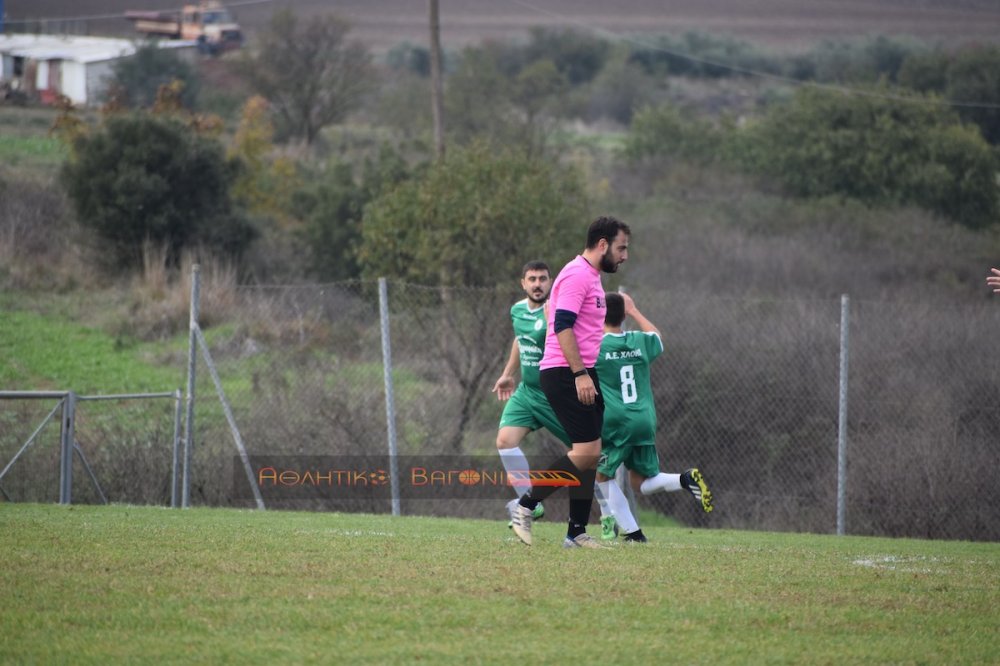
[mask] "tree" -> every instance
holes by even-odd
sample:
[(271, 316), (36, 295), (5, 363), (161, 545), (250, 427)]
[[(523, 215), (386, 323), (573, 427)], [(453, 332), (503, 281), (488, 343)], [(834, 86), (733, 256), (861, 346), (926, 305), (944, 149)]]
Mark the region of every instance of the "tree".
[(576, 170), (512, 151), (498, 150), (482, 142), (454, 149), (420, 176), (387, 191), (365, 208), (359, 259), (366, 277), (394, 277), (432, 285), (491, 286), (508, 283), (529, 257), (543, 257), (555, 266), (582, 246), (587, 216), (587, 196)]
[(70, 158), (63, 167), (62, 178), (81, 224), (95, 231), (107, 244), (111, 264), (119, 268), (133, 267), (141, 260), (143, 244), (147, 242), (166, 246), (171, 260), (176, 261), (182, 248), (199, 244), (231, 256), (240, 254), (254, 237), (253, 230), (234, 209), (229, 193), (235, 174), (235, 165), (226, 161), (223, 148), (217, 140), (199, 135), (194, 129), (174, 117), (133, 113), (112, 115), (98, 129), (77, 138)]
[(972, 122), (980, 127), (985, 138), (993, 145), (1000, 145), (1000, 46), (985, 46), (959, 52), (948, 68), (945, 95), (951, 101), (976, 104), (958, 107), (959, 115), (964, 119)]
[(350, 24), (333, 15), (312, 17), (302, 24), (290, 10), (282, 10), (273, 15), (269, 24), (259, 35), (257, 49), (247, 52), (240, 64), (241, 71), (255, 91), (267, 99), (277, 114), (280, 132), (284, 135), (301, 139), (310, 146), (323, 128), (338, 122), (359, 105), (363, 95), (369, 90), (374, 73), (367, 49), (361, 43), (345, 41)]
[(530, 42), (525, 48), (525, 56), (528, 63), (544, 59), (551, 60), (570, 83), (575, 86), (591, 81), (603, 67), (612, 47), (606, 40), (578, 31), (567, 29), (533, 28), (530, 32)]
[(973, 228), (981, 228), (1000, 221), (1000, 192), (996, 181), (997, 157), (974, 126), (963, 125), (953, 111), (931, 99), (915, 98), (906, 102), (883, 95), (847, 95), (814, 89), (800, 89), (788, 105), (775, 109), (743, 135), (741, 160), (747, 168), (773, 177), (794, 195), (809, 197), (840, 195), (875, 204), (916, 204)]
[(295, 163), (286, 157), (272, 158), (274, 128), (269, 115), (267, 101), (260, 96), (252, 96), (246, 103), (229, 152), (229, 158), (240, 160), (241, 168), (233, 184), (232, 195), (238, 203), (252, 213), (263, 214), (280, 220), (285, 217), (290, 206), (291, 193), (298, 185)]
[(508, 288), (526, 260), (542, 257), (557, 267), (584, 245), (588, 199), (576, 170), (509, 150), (499, 150), (481, 141), (464, 147), (454, 147), (419, 176), (384, 192), (364, 209), (359, 257), (364, 276), (398, 278), (424, 285), (440, 285), (442, 289), (415, 292), (398, 306), (409, 319), (405, 330), (416, 330), (433, 322), (421, 344), (433, 346), (435, 362), (430, 380), (457, 389), (456, 426), (437, 433), (452, 451), (460, 452), (465, 430), (489, 394), (486, 389), (495, 374), (499, 351), (509, 345), (509, 331), (502, 317), (510, 302), (505, 289), (467, 289), (475, 286)]
[(468, 47), (462, 51), (456, 71), (449, 76), (445, 96), (445, 116), (449, 117), (448, 133), (456, 143), (467, 144), (479, 137), (489, 137), (505, 145), (516, 136), (512, 126), (511, 80), (500, 71), (490, 52), (483, 48)]
[(994, 145), (1000, 144), (1000, 70), (1000, 46), (978, 46), (951, 53), (938, 50), (910, 55), (903, 63), (899, 76), (899, 84), (919, 91), (936, 93), (956, 104), (955, 109), (962, 119), (978, 125), (987, 141)]
[(359, 243), (362, 214), (365, 205), (384, 191), (407, 178), (409, 171), (403, 159), (393, 150), (383, 147), (374, 159), (366, 159), (360, 179), (356, 178), (351, 164), (341, 163), (328, 166), (317, 181), (299, 189), (294, 196), (294, 212), (304, 223), (301, 237), (307, 250), (307, 273), (320, 281), (333, 281), (354, 278), (359, 274), (356, 250)]
[(194, 108), (200, 88), (200, 80), (195, 70), (170, 50), (161, 48), (154, 43), (141, 45), (133, 56), (118, 61), (113, 70), (113, 76), (109, 90), (117, 97), (117, 101), (130, 108), (137, 109), (151, 107), (155, 101), (160, 87), (175, 81), (181, 81), (183, 85), (181, 96), (182, 103), (189, 109)]
[(551, 60), (538, 60), (524, 68), (513, 80), (512, 100), (520, 113), (523, 126), (522, 134), (525, 138), (527, 150), (534, 154), (544, 150), (547, 137), (551, 134), (554, 127), (553, 111), (560, 97), (568, 88), (567, 82)]
[(648, 106), (636, 111), (624, 147), (624, 154), (632, 163), (648, 159), (661, 160), (679, 159), (703, 163), (709, 163), (719, 158), (724, 133), (702, 117), (686, 114), (680, 109), (668, 103), (657, 107)]

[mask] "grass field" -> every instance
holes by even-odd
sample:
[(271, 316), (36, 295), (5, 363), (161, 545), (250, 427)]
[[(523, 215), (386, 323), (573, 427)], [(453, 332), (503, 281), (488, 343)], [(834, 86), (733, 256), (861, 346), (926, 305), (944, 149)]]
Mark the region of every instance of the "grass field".
[(108, 661), (238, 663), (372, 662), (535, 663), (546, 661), (628, 663), (997, 663), (1000, 659), (1000, 544), (900, 540), (651, 527), (648, 546), (619, 546), (603, 551), (562, 550), (560, 525), (539, 523), (533, 549), (517, 544), (501, 522), (361, 515), (195, 509), (182, 512), (156, 508), (2, 504), (0, 510), (4, 554), (0, 574), (0, 663), (103, 663)]

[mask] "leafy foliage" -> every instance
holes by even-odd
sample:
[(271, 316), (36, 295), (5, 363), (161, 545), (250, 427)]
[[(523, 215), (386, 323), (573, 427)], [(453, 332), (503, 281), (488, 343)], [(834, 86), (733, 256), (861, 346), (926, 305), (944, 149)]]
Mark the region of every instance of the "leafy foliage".
[(307, 274), (321, 281), (334, 281), (355, 278), (359, 270), (356, 253), (360, 238), (361, 223), (364, 206), (383, 192), (409, 177), (409, 169), (398, 153), (384, 147), (375, 159), (366, 159), (360, 179), (356, 179), (354, 170), (349, 163), (337, 163), (327, 168), (318, 182), (302, 188), (295, 193), (294, 206), (297, 216), (304, 220), (302, 235), (308, 254)]
[(636, 110), (653, 102), (655, 93), (658, 88), (664, 87), (657, 79), (646, 73), (642, 67), (624, 58), (611, 58), (588, 87), (586, 107), (583, 116), (589, 120), (609, 118), (625, 126), (630, 124)]
[(705, 119), (687, 114), (674, 105), (667, 104), (657, 107), (644, 107), (637, 112), (631, 125), (623, 152), (630, 161), (638, 161), (649, 158), (660, 159), (679, 159), (698, 162), (711, 162), (717, 157), (723, 141), (723, 133)]
[(258, 49), (244, 56), (240, 69), (253, 88), (271, 103), (277, 114), (280, 135), (301, 139), (311, 145), (324, 127), (340, 121), (359, 104), (362, 97), (371, 85), (373, 74), (367, 49), (360, 43), (347, 41), (348, 23), (333, 15), (312, 17), (302, 23), (289, 9), (274, 13), (268, 27), (258, 35)]
[(285, 157), (272, 158), (274, 128), (270, 119), (267, 101), (259, 96), (252, 96), (244, 106), (242, 117), (229, 152), (230, 157), (240, 160), (241, 168), (234, 182), (232, 191), (234, 199), (252, 213), (263, 214), (278, 218), (286, 217), (290, 206), (290, 193), (298, 186), (295, 162)]
[(880, 81), (895, 82), (906, 61), (910, 58), (921, 55), (921, 51), (909, 41), (893, 39), (881, 35), (874, 38), (844, 41), (825, 41), (813, 50), (794, 59), (790, 74), (798, 79), (840, 83), (855, 82), (874, 83)]
[(156, 100), (160, 87), (175, 81), (181, 81), (183, 85), (181, 99), (184, 106), (190, 109), (195, 107), (200, 87), (200, 79), (193, 67), (181, 59), (169, 49), (161, 48), (154, 43), (141, 45), (132, 57), (120, 59), (113, 68), (113, 76), (109, 90), (118, 102), (129, 108), (137, 109), (151, 107)]
[(704, 78), (722, 78), (741, 74), (738, 69), (778, 73), (781, 67), (778, 61), (760, 53), (747, 43), (729, 38), (722, 38), (699, 32), (689, 31), (680, 38), (663, 35), (647, 42), (637, 44), (631, 48), (628, 61), (638, 65), (651, 75), (664, 76), (668, 75)]
[(462, 52), (456, 70), (448, 79), (445, 92), (445, 127), (452, 140), (462, 144), (467, 143), (477, 137), (487, 136), (495, 138), (502, 144), (513, 138), (511, 94), (512, 81), (499, 69), (495, 60), (486, 49), (468, 48)]
[(165, 245), (175, 261), (182, 247), (199, 244), (229, 255), (238, 255), (254, 237), (253, 229), (234, 211), (229, 192), (235, 173), (233, 165), (227, 162), (221, 144), (216, 140), (202, 136), (176, 118), (141, 114), (112, 115), (96, 130), (77, 139), (72, 157), (63, 167), (63, 181), (82, 225), (95, 231), (107, 244), (112, 264), (118, 268), (132, 267), (140, 261), (143, 244)]
[(530, 34), (530, 41), (524, 50), (526, 64), (545, 59), (551, 60), (571, 85), (578, 85), (592, 80), (604, 65), (611, 51), (611, 46), (607, 41), (579, 31), (565, 29), (533, 28)]
[(921, 100), (903, 101), (885, 96), (852, 96), (801, 88), (789, 104), (775, 109), (745, 134), (740, 160), (751, 169), (775, 178), (793, 195), (811, 197), (841, 195), (876, 204), (916, 204), (974, 228), (989, 226), (1000, 219), (1000, 196), (995, 178), (997, 158), (975, 128), (963, 124), (948, 108)]
[(490, 286), (509, 283), (527, 257), (544, 257), (553, 264), (568, 257), (583, 242), (587, 200), (581, 180), (575, 170), (510, 151), (496, 151), (480, 141), (467, 147), (454, 149), (421, 176), (405, 182), (372, 202), (365, 210), (359, 259), (365, 276), (401, 278), (423, 284)]
[(993, 145), (1000, 145), (1000, 47), (994, 45), (961, 51), (947, 69), (947, 83), (945, 94), (948, 99), (960, 102), (972, 103), (972, 105), (958, 107), (958, 112), (961, 117), (979, 126), (985, 138)]

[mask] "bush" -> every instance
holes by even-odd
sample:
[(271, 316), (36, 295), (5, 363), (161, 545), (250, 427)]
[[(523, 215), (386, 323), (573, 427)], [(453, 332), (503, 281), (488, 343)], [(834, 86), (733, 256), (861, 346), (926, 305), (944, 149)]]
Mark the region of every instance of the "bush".
[(683, 160), (706, 163), (716, 160), (722, 143), (722, 132), (700, 117), (691, 117), (675, 106), (665, 105), (657, 107), (646, 107), (636, 112), (626, 141), (624, 151), (627, 158), (634, 162), (649, 159)]
[(186, 108), (194, 108), (197, 100), (200, 87), (200, 79), (194, 69), (170, 50), (160, 48), (155, 44), (146, 44), (139, 47), (132, 57), (119, 60), (114, 68), (112, 82), (108, 92), (119, 96), (117, 100), (134, 109), (150, 108), (156, 100), (160, 87), (175, 81), (181, 81), (183, 85), (181, 98)]
[(386, 192), (365, 208), (359, 257), (365, 277), (397, 277), (421, 284), (487, 286), (507, 284), (529, 257), (543, 257), (555, 266), (581, 248), (587, 219), (587, 199), (581, 179), (573, 169), (510, 151), (497, 151), (480, 142), (465, 148), (453, 149), (423, 175)]
[(721, 38), (697, 32), (689, 32), (679, 39), (666, 35), (658, 37), (648, 45), (643, 44), (633, 47), (629, 56), (629, 61), (640, 65), (648, 74), (662, 76), (670, 75), (703, 78), (720, 78), (745, 75), (739, 70), (749, 70), (777, 74), (782, 70), (779, 61), (759, 52), (747, 43), (727, 38)]
[(176, 261), (182, 248), (201, 244), (229, 257), (239, 256), (255, 236), (253, 229), (234, 209), (229, 195), (236, 171), (234, 164), (226, 161), (221, 144), (216, 140), (203, 137), (177, 119), (145, 114), (111, 116), (93, 133), (83, 135), (75, 141), (73, 155), (63, 167), (62, 178), (81, 224), (95, 232), (108, 246), (108, 263), (118, 269), (137, 266), (141, 260), (143, 244), (149, 242), (167, 247), (172, 262)]
[(855, 82), (874, 83), (879, 81), (896, 82), (906, 61), (913, 57), (918, 57), (923, 52), (920, 46), (910, 41), (893, 39), (881, 35), (867, 40), (837, 41), (826, 41), (816, 48), (793, 59), (788, 71), (789, 75), (802, 80), (842, 83)]
[(916, 204), (975, 229), (990, 225), (1000, 220), (1000, 194), (996, 183), (997, 157), (975, 128), (963, 125), (951, 110), (919, 98), (908, 101), (888, 98), (885, 89), (876, 89), (873, 95), (847, 95), (812, 89), (800, 89), (788, 105), (775, 108), (741, 137), (737, 157), (748, 170), (772, 177), (793, 195), (807, 197), (839, 195), (874, 204)]
[(637, 109), (653, 102), (655, 93), (662, 86), (639, 66), (622, 58), (617, 58), (608, 62), (589, 86), (586, 119), (591, 120), (607, 118), (626, 126), (630, 124)]
[(356, 254), (360, 236), (363, 207), (383, 191), (406, 179), (409, 175), (409, 169), (401, 157), (389, 148), (383, 148), (376, 159), (366, 159), (361, 177), (357, 180), (351, 165), (346, 163), (335, 164), (325, 170), (316, 182), (300, 189), (294, 196), (294, 212), (305, 224), (301, 237), (308, 256), (306, 274), (321, 281), (333, 281), (355, 278), (359, 269)]
[(533, 28), (530, 34), (530, 41), (524, 50), (525, 64), (544, 59), (551, 60), (571, 85), (579, 85), (591, 81), (604, 66), (607, 59), (611, 52), (611, 46), (607, 41), (578, 31), (563, 29)]

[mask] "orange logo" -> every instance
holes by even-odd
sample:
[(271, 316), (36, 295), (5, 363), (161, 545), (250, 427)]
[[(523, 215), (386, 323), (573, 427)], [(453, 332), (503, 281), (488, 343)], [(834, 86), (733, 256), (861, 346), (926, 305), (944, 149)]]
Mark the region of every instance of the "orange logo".
[(467, 469), (460, 472), (458, 478), (459, 482), (464, 485), (475, 485), (479, 483), (481, 479), (481, 476), (479, 472), (473, 469)]
[(526, 471), (512, 471), (508, 473), (508, 485), (513, 485), (516, 483), (529, 483), (533, 486), (543, 486), (576, 487), (581, 485), (579, 478), (568, 472), (560, 470), (530, 470)]

